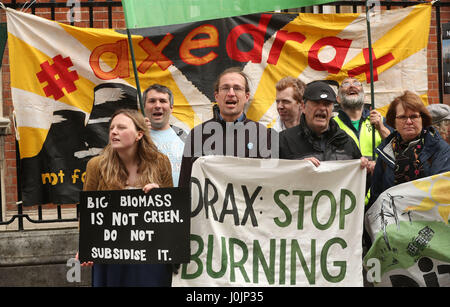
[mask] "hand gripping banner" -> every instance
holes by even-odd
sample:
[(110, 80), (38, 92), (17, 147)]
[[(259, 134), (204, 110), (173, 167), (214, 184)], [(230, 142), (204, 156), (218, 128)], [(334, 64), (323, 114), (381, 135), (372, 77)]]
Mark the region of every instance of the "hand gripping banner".
[(343, 161), (325, 161), (317, 168), (307, 161), (257, 159), (215, 156), (197, 158), (193, 166), (191, 192), (191, 262), (183, 265), (173, 280), (173, 286), (198, 286), (202, 287), (227, 286), (362, 286), (362, 241), (365, 183), (366, 170), (361, 170), (359, 160)]

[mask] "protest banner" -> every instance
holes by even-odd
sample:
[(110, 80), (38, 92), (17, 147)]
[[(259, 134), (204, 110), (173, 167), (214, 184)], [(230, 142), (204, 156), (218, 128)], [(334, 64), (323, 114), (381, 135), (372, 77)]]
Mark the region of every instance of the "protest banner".
[(365, 181), (365, 170), (361, 170), (359, 160), (324, 162), (317, 168), (307, 161), (271, 160), (214, 156), (197, 158), (193, 166), (191, 192), (191, 260), (189, 264), (183, 264), (178, 275), (173, 280), (173, 286), (303, 286), (362, 286), (362, 239)]
[[(23, 205), (50, 203), (76, 203), (83, 183), (86, 162), (108, 143), (108, 122), (111, 115), (118, 108), (138, 108), (136, 86), (125, 30), (80, 28), (52, 21), (7, 8), (7, 14), (11, 88), (21, 163), (21, 188)], [(170, 122), (187, 130), (213, 117), (214, 90), (213, 84), (217, 76), (227, 67), (240, 66), (250, 77), (251, 98), (245, 109), (248, 118), (270, 126), (277, 120), (275, 83), (289, 74), (306, 82), (322, 79), (341, 81), (348, 76), (355, 76), (363, 83), (366, 93), (370, 92), (368, 82), (370, 75), (365, 14), (297, 14), (264, 13), (157, 27), (132, 29), (131, 33), (139, 80), (142, 90), (155, 82), (169, 87), (174, 95), (174, 107)], [(399, 9), (379, 12), (371, 20), (376, 108), (383, 113), (388, 103), (405, 90), (415, 91), (427, 102), (427, 60), (426, 53), (431, 12), (431, 3)]]
[(450, 229), (449, 225), (450, 207), (450, 172), (447, 172), (394, 186), (381, 194), (365, 215), (365, 224), (373, 243), (364, 259), (368, 272), (368, 279), (372, 281), (378, 286), (384, 286), (405, 287), (410, 286), (437, 287), (450, 286)]
[(92, 261), (96, 263), (133, 264), (134, 263), (181, 263), (189, 261), (189, 244), (190, 218), (189, 193), (187, 189), (179, 188), (158, 188), (145, 193), (141, 190), (91, 191), (80, 192), (80, 223), (79, 256), (81, 262)]

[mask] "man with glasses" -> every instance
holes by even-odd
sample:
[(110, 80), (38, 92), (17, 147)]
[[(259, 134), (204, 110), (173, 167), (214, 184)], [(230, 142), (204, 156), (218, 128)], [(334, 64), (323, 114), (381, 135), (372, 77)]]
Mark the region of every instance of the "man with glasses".
[(278, 134), (271, 129), (268, 129), (264, 126), (248, 119), (244, 113), (244, 107), (250, 97), (250, 91), (248, 77), (239, 67), (233, 67), (226, 70), (219, 75), (214, 87), (214, 95), (219, 111), (217, 116), (193, 128), (188, 135), (184, 150), (181, 167), (179, 187), (189, 187), (191, 175), (192, 165), (198, 157), (209, 155), (218, 155), (257, 158), (265, 158), (278, 157), (277, 152), (278, 146), (271, 148), (271, 144), (278, 145)]
[[(361, 82), (354, 78), (350, 77), (343, 80), (338, 90), (337, 100), (342, 109), (338, 111), (338, 116), (332, 117), (338, 123), (339, 127), (349, 134), (358, 146), (363, 156), (372, 161), (373, 149), (377, 147), (381, 142), (385, 138), (391, 133), (390, 127), (385, 125), (385, 121), (379, 112), (375, 110), (370, 111), (364, 108), (364, 91)], [(372, 143), (372, 125), (376, 128), (375, 138), (375, 147)]]

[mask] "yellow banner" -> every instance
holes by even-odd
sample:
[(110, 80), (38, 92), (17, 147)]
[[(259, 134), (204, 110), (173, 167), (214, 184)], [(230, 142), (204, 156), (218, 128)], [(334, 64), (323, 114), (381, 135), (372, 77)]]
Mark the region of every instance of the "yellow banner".
[[(299, 78), (306, 83), (321, 79), (341, 81), (347, 76), (354, 76), (362, 82), (366, 93), (370, 93), (369, 55), (365, 14), (275, 14), (257, 14), (177, 25), (132, 30), (132, 39), (139, 80), (142, 91), (153, 83), (163, 84), (173, 90), (175, 103), (171, 123), (188, 130), (213, 116), (214, 92), (213, 85), (217, 77), (226, 67), (239, 66), (250, 76), (251, 98), (245, 110), (248, 118), (272, 126), (277, 116), (275, 97), (275, 83), (287, 75)], [(68, 174), (77, 170), (84, 173), (84, 160), (96, 155), (108, 141), (104, 133), (112, 112), (123, 106), (138, 108), (135, 78), (126, 34), (124, 30), (80, 28), (52, 21), (6, 8), (12, 96), (16, 119), (20, 154), (22, 159), (36, 159), (39, 166), (33, 165), (38, 173), (31, 183), (47, 174), (55, 182), (69, 181)], [(405, 90), (415, 91), (427, 102), (427, 60), (426, 53), (432, 4), (421, 5), (375, 13), (371, 20), (376, 108), (383, 111), (391, 101)], [(64, 168), (66, 154), (78, 165), (61, 172), (67, 177), (57, 175)], [(56, 158), (51, 150), (60, 143)], [(61, 163), (56, 166), (48, 166), (48, 163)]]

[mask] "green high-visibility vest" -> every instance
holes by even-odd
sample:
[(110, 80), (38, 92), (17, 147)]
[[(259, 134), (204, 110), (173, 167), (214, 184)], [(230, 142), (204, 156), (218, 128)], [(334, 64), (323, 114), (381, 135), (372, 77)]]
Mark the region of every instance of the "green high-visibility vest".
[[(359, 148), (361, 152), (362, 156), (369, 158), (369, 160), (372, 160), (372, 148), (373, 150), (372, 141), (372, 131), (373, 127), (370, 123), (370, 119), (368, 117), (362, 122), (360, 130), (359, 139), (353, 130), (349, 127), (337, 116), (332, 118), (338, 123), (339, 127), (352, 137), (355, 142)], [(375, 148), (380, 144), (382, 140), (381, 136), (378, 131), (375, 131)]]
[[(361, 125), (359, 139), (353, 130), (346, 125), (338, 116), (332, 118), (338, 123), (339, 127), (343, 130), (349, 135), (350, 135), (360, 149), (362, 156), (369, 158), (369, 160), (372, 160), (372, 131), (373, 127), (370, 123), (369, 117), (364, 120)], [(381, 136), (378, 131), (375, 131), (375, 148), (380, 144), (382, 140)], [(365, 201), (365, 205), (367, 205), (370, 197), (370, 190), (366, 193)]]

